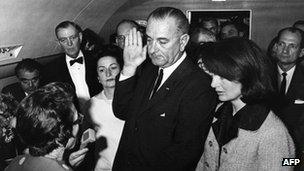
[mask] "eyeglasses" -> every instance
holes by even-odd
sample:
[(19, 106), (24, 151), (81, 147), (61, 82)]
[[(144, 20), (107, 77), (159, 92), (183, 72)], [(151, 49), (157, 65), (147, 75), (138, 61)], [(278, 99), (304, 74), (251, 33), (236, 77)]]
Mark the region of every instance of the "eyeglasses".
[(84, 116), (80, 113), (78, 113), (78, 117), (77, 120), (76, 120), (71, 124), (75, 125), (79, 124), (79, 125), (83, 123)]
[(63, 44), (66, 44), (70, 41), (75, 41), (77, 38), (78, 40), (79, 34), (75, 34), (77, 35), (71, 35), (73, 36), (60, 38), (59, 37), (58, 41)]
[(125, 36), (123, 35), (119, 35), (115, 37), (117, 38), (116, 39), (120, 42), (124, 42), (125, 38)]

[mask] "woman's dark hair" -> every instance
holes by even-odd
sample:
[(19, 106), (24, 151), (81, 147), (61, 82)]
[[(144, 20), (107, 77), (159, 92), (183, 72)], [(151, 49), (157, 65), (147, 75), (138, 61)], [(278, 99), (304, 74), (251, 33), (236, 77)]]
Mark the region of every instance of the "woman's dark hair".
[(275, 88), (276, 82), (275, 76), (276, 71), (273, 63), (261, 50), (253, 41), (243, 38), (230, 38), (208, 46), (208, 49), (204, 49), (204, 53), (200, 53), (204, 66), (208, 71), (227, 79), (231, 81), (238, 81), (243, 85), (241, 90), (242, 96), (241, 100), (246, 103), (250, 104), (255, 103), (263, 103), (267, 102), (271, 98), (272, 98), (276, 90)]
[(17, 109), (16, 116), (17, 114), (17, 123), (16, 130), (20, 137), (29, 148), (30, 154), (34, 156), (41, 156), (49, 153), (60, 146), (60, 145), (65, 146), (68, 141), (68, 139), (72, 136), (73, 118), (71, 107), (73, 100), (72, 89), (70, 85), (63, 83), (55, 82), (46, 85), (39, 89), (34, 92), (21, 101)]
[(107, 56), (111, 56), (111, 57), (115, 58), (121, 69), (123, 66), (123, 56), (122, 58), (123, 51), (118, 46), (109, 44), (110, 45), (106, 45), (102, 48), (103, 50), (99, 52), (95, 55), (96, 65), (95, 69), (96, 67), (97, 69), (97, 64), (98, 60), (102, 58)]

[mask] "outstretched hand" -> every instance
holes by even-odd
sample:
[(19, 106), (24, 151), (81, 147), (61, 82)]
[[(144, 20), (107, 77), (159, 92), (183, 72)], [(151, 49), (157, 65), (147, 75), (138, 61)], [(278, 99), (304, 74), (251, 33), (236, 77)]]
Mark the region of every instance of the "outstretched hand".
[(79, 150), (70, 154), (69, 158), (69, 162), (73, 167), (77, 166), (83, 161), (85, 156), (88, 151), (88, 148), (84, 148), (84, 149)]
[(125, 41), (125, 45), (123, 53), (124, 65), (122, 73), (125, 75), (131, 76), (135, 74), (136, 69), (146, 58), (147, 47), (145, 46), (143, 47), (142, 41), (142, 37), (140, 32), (135, 29), (137, 28), (132, 28), (129, 33), (126, 37)]

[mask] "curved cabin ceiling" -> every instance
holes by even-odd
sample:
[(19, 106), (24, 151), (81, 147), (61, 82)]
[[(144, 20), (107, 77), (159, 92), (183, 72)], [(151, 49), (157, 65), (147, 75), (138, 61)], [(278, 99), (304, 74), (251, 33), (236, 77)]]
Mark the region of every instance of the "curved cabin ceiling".
[(0, 46), (22, 44), (23, 47), (19, 54), (19, 58), (34, 58), (59, 53), (61, 49), (58, 46), (55, 38), (54, 29), (57, 24), (65, 20), (70, 20), (74, 21), (84, 28), (88, 27), (98, 33), (109, 17), (122, 5), (127, 1), (125, 0), (1, 0), (0, 13)]
[(252, 23), (251, 37), (261, 48), (265, 50), (269, 42), (276, 34), (279, 29), (292, 25), (294, 21), (304, 19), (304, 0), (228, 0), (220, 2), (216, 2), (212, 0), (1, 0), (0, 13), (0, 46), (17, 45), (21, 44), (23, 47), (20, 52), (17, 59), (13, 59), (0, 61), (0, 78), (4, 78), (12, 76), (15, 63), (23, 58), (36, 58), (56, 54), (61, 52), (55, 38), (54, 29), (57, 24), (65, 20), (72, 20), (79, 24), (83, 29), (89, 28), (98, 33), (107, 43), (110, 35), (115, 31), (116, 24), (123, 19), (144, 19), (156, 8), (162, 6), (170, 6), (178, 8), (184, 11), (197, 9), (204, 10), (237, 9), (252, 9)]

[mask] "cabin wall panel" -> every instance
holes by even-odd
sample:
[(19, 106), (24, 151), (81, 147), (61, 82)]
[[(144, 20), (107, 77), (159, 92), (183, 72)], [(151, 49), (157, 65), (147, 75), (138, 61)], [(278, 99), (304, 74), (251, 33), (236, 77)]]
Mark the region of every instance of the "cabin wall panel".
[(268, 44), (280, 29), (284, 27), (291, 26), (295, 21), (300, 19), (304, 20), (304, 1), (300, 0), (242, 0), (244, 1), (236, 0), (228, 0), (225, 2), (213, 2), (210, 0), (182, 0), (178, 1), (170, 0), (152, 0), (150, 1), (143, 1), (137, 5), (122, 6), (111, 16), (100, 31), (99, 34), (107, 40), (109, 35), (115, 32), (115, 28), (117, 23), (123, 19), (142, 19), (147, 17), (149, 13), (153, 11), (156, 8), (162, 6), (170, 6), (178, 8), (185, 12), (188, 10), (205, 9), (205, 10), (216, 9), (252, 9), (252, 28), (251, 32), (252, 38), (263, 50), (267, 49)]

